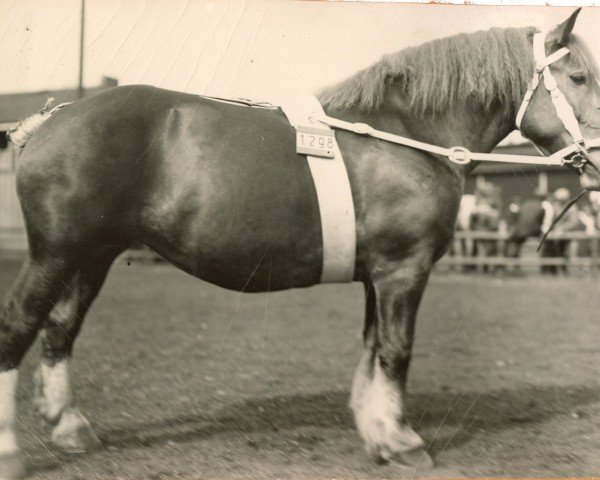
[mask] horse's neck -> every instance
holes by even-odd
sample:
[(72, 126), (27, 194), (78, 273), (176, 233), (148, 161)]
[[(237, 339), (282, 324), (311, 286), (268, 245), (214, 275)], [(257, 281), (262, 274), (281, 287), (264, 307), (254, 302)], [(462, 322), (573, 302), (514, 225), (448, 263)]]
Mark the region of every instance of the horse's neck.
[[(354, 108), (342, 110), (326, 111), (328, 115), (348, 121), (366, 123), (379, 130), (404, 136), (431, 144), (444, 147), (461, 146), (475, 152), (488, 153), (514, 129), (510, 116), (500, 109), (492, 112), (484, 112), (466, 105), (458, 105), (442, 115), (430, 116), (418, 116), (411, 113), (398, 102), (394, 105), (391, 101), (377, 111), (365, 112)], [(466, 170), (474, 168), (474, 164)]]

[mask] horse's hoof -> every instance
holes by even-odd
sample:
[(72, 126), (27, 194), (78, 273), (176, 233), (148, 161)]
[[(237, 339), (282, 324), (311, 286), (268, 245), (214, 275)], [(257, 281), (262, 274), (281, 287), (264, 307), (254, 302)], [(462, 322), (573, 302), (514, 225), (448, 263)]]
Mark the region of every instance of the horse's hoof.
[(433, 460), (423, 447), (421, 447), (404, 452), (400, 452), (394, 453), (390, 460), (395, 463), (399, 464), (403, 466), (418, 469), (429, 469), (433, 468), (434, 464)]
[(23, 459), (19, 453), (15, 452), (16, 453), (4, 454), (0, 454), (0, 480), (15, 480), (24, 478), (27, 473)]
[(102, 444), (99, 439), (93, 431), (88, 421), (78, 411), (68, 411), (63, 413), (59, 422), (51, 436), (52, 442), (63, 450), (68, 453), (79, 453), (88, 452), (99, 448)]
[(64, 451), (68, 453), (82, 453), (92, 451), (100, 448), (102, 444), (100, 440), (90, 428), (85, 426), (81, 426), (73, 431), (60, 433), (52, 436), (52, 442)]

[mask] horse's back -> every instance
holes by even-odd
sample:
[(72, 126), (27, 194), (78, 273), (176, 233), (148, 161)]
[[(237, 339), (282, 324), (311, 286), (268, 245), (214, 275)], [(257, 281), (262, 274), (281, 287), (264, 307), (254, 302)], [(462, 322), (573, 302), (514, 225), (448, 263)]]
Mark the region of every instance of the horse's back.
[[(51, 227), (83, 241), (100, 233), (143, 242), (186, 271), (212, 282), (232, 289), (271, 290), (315, 284), (320, 276), (322, 245), (318, 205), (307, 161), (295, 153), (293, 130), (280, 110), (244, 107), (218, 102), (201, 97), (141, 86), (131, 86), (111, 89), (77, 102), (62, 110), (41, 127), (24, 150), (18, 184), (28, 223), (40, 225), (44, 221), (38, 207), (45, 202), (44, 211), (60, 212), (61, 221)], [(45, 186), (35, 191), (41, 181)]]

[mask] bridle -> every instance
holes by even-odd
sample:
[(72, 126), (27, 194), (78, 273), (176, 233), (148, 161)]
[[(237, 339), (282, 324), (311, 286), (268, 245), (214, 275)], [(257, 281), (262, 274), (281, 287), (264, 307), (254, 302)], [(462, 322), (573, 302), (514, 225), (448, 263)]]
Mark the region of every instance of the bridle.
[(558, 87), (557, 82), (550, 70), (549, 66), (569, 53), (569, 49), (564, 47), (547, 56), (545, 50), (546, 33), (535, 33), (533, 39), (533, 48), (535, 67), (534, 75), (528, 86), (527, 91), (516, 116), (516, 127), (520, 130), (522, 119), (537, 87), (542, 83), (549, 92), (558, 117), (561, 121), (573, 140), (572, 144), (548, 156), (543, 153), (534, 142), (535, 147), (542, 156), (472, 152), (463, 146), (456, 146), (449, 148), (442, 147), (422, 142), (406, 137), (377, 130), (367, 124), (348, 122), (318, 113), (311, 116), (311, 120), (317, 123), (321, 123), (335, 129), (340, 129), (410, 147), (416, 149), (447, 157), (451, 162), (460, 165), (465, 165), (473, 161), (501, 162), (559, 166), (571, 166), (581, 173), (584, 166), (589, 162), (588, 155), (588, 150), (592, 148), (600, 148), (600, 137), (592, 139), (584, 139), (572, 107)]
[[(545, 48), (546, 33), (534, 33), (533, 42), (535, 69), (532, 80), (528, 84), (527, 91), (518, 111), (515, 122), (517, 128), (525, 136), (521, 128), (522, 121), (528, 106), (538, 86), (542, 83), (549, 93), (557, 115), (570, 135), (573, 141), (574, 152), (569, 155), (563, 156), (563, 164), (571, 166), (581, 172), (584, 166), (588, 161), (588, 146), (583, 136), (577, 119), (571, 106), (564, 95), (560, 90), (557, 83), (548, 66), (569, 54), (569, 48), (563, 47), (546, 57)], [(531, 141), (540, 154), (544, 155), (536, 144)]]

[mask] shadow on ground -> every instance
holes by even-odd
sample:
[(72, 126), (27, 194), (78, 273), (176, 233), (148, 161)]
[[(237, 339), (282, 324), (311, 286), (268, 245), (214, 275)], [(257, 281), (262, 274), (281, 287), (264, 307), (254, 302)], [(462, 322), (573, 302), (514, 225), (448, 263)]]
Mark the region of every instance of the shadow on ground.
[[(415, 394), (410, 397), (409, 414), (412, 423), (429, 444), (429, 451), (434, 458), (442, 452), (476, 440), (475, 436), (484, 433), (488, 439), (502, 431), (521, 428), (531, 428), (556, 416), (563, 415), (600, 400), (600, 387), (585, 387), (526, 386), (519, 388), (498, 390), (484, 393), (443, 391)], [(132, 423), (124, 428), (98, 432), (106, 448), (120, 450), (158, 446), (165, 444), (192, 442), (227, 433), (243, 435), (259, 432), (276, 432), (284, 434), (300, 427), (311, 427), (346, 432), (354, 429), (353, 420), (347, 405), (349, 391), (329, 391), (318, 394), (278, 396), (248, 400), (228, 405), (214, 416), (192, 415), (158, 419), (154, 422)], [(32, 471), (55, 470), (77, 457), (52, 450), (52, 458), (31, 458), (30, 465)], [(305, 442), (318, 442), (320, 438), (307, 436)], [(446, 434), (438, 434), (443, 425)]]

